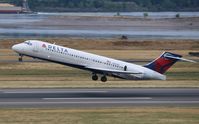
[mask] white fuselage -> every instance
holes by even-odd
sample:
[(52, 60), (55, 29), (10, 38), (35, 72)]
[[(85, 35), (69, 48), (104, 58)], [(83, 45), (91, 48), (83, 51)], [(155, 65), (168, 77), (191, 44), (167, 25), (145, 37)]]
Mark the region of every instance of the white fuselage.
[[(108, 73), (105, 75), (115, 76), (120, 78), (132, 80), (137, 79), (148, 79), (165, 80), (166, 76), (161, 74), (157, 72), (142, 66), (122, 61), (102, 56), (85, 52), (65, 47), (40, 41), (34, 40), (30, 40), (23, 43), (18, 44), (13, 46), (13, 50), (22, 55), (30, 56), (31, 57), (49, 61), (78, 68), (91, 71), (93, 70), (86, 68), (87, 67), (94, 67), (107, 69), (111, 70), (126, 71), (130, 71), (136, 73), (142, 73), (140, 74), (136, 74), (112, 73)], [(98, 71), (94, 73), (104, 74), (103, 73), (103, 72)]]

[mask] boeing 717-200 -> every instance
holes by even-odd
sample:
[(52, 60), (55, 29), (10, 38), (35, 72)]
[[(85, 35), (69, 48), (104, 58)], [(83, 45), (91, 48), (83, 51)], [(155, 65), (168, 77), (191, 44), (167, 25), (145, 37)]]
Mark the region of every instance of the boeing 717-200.
[(182, 56), (180, 55), (168, 52), (165, 52), (156, 59), (149, 63), (143, 66), (131, 63), (102, 56), (85, 52), (65, 47), (45, 42), (36, 40), (29, 40), (22, 43), (12, 46), (12, 49), (19, 54), (20, 58), (19, 57), (19, 61), (22, 61), (22, 56), (27, 56), (56, 63), (81, 69), (89, 71), (92, 73), (92, 80), (98, 80), (98, 76), (101, 75), (101, 79), (102, 83), (107, 81), (107, 76), (111, 76), (123, 79), (132, 80), (166, 80), (166, 76), (164, 74), (173, 64), (180, 60), (185, 61), (194, 62), (194, 61), (182, 58)]

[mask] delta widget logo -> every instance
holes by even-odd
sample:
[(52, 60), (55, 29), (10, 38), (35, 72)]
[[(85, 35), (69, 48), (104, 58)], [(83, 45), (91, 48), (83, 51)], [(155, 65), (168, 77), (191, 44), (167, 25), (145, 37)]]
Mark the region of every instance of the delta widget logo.
[(44, 44), (41, 46), (44, 48), (46, 48), (46, 45)]

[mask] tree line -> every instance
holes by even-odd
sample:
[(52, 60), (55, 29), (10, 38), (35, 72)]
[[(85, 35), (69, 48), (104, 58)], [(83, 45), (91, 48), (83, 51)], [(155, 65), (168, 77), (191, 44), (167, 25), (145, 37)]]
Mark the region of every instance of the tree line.
[[(198, 11), (199, 9), (199, 0), (28, 0), (29, 5), (32, 10), (35, 11)], [(22, 0), (0, 0), (0, 1), (7, 2), (20, 6), (22, 5)]]

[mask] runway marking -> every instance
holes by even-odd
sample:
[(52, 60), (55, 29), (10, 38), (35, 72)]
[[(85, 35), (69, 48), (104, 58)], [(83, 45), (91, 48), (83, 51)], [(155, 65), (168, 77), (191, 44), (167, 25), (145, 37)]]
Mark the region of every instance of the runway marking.
[(199, 101), (107, 101), (99, 102), (95, 101), (89, 102), (88, 101), (82, 102), (68, 102), (65, 101), (61, 102), (0, 102), (0, 105), (22, 105), (27, 104), (25, 105), (41, 104), (183, 104), (181, 103), (186, 104), (198, 104), (199, 102)]
[(5, 94), (24, 94), (22, 93), (27, 94), (32, 94), (47, 93), (106, 93), (109, 91), (1, 91)]
[(108, 98), (102, 97), (104, 98), (41, 98), (44, 100), (104, 100), (102, 99), (106, 100), (110, 100), (108, 99), (113, 100), (122, 100), (120, 99), (126, 100), (130, 100), (128, 99), (135, 100), (149, 100), (153, 98), (149, 97), (122, 97), (112, 98)]

